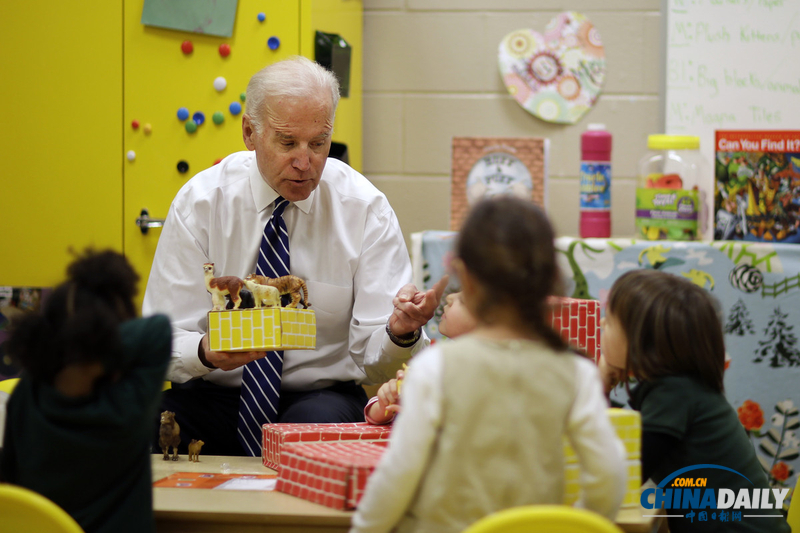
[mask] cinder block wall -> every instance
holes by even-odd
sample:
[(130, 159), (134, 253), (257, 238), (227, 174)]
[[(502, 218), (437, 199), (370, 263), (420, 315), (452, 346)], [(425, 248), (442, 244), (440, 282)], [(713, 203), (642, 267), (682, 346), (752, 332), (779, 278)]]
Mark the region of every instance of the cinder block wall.
[[(571, 3), (545, 0), (364, 0), (364, 128), (364, 174), (390, 198), (407, 239), (412, 232), (430, 229), (449, 230), (451, 140), (453, 136), (539, 136), (551, 139), (548, 210), (559, 235), (578, 235), (580, 135), (589, 123), (604, 122), (614, 137), (612, 160), (612, 211), (613, 237), (633, 236), (634, 199), (638, 161), (646, 151), (646, 135), (662, 132), (659, 92), (662, 82), (662, 22), (659, 0), (576, 0)], [(515, 29), (530, 28), (542, 32), (548, 21), (566, 9), (582, 12), (596, 25), (604, 43), (607, 61), (606, 83), (597, 105), (574, 126), (545, 123), (527, 112), (508, 95), (498, 72), (497, 51), (502, 38)]]

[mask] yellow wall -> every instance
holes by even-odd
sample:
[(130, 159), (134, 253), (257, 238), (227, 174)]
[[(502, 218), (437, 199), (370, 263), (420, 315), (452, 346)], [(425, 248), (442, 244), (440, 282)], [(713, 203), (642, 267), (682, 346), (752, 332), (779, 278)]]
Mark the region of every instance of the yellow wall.
[[(0, 87), (4, 110), (0, 115), (0, 149), (4, 154), (4, 175), (0, 181), (0, 212), (7, 224), (0, 233), (0, 286), (49, 286), (61, 280), (68, 260), (67, 247), (109, 247), (125, 251), (146, 284), (160, 229), (152, 229), (144, 236), (134, 222), (145, 207), (153, 218), (164, 218), (174, 194), (189, 178), (230, 153), (245, 149), (241, 134), (241, 115), (230, 114), (229, 103), (239, 100), (253, 72), (270, 63), (298, 53), (312, 57), (314, 30), (341, 34), (353, 47), (350, 97), (341, 99), (333, 139), (348, 144), (351, 165), (361, 168), (361, 88), (362, 0), (239, 0), (233, 36), (225, 38), (143, 26), (140, 21), (144, 0), (93, 0), (76, 3), (58, 3), (36, 0), (9, 4), (0, 20), (0, 43), (5, 51), (0, 57), (5, 82)], [(206, 122), (190, 135), (176, 115), (179, 107), (205, 113)], [(219, 93), (213, 86), (215, 77), (224, 76), (228, 87)], [(187, 56), (180, 50), (183, 40), (192, 40), (194, 51)], [(266, 41), (273, 35), (282, 41), (278, 50), (270, 50)], [(214, 111), (222, 111), (225, 121), (217, 126), (211, 121)], [(229, 57), (219, 55), (220, 43), (232, 46)], [(181, 174), (177, 169), (178, 161), (188, 162), (189, 171)], [(264, 23), (257, 20), (259, 11), (267, 14)], [(132, 162), (125, 157), (130, 150), (136, 154)], [(131, 126), (134, 119), (141, 124), (137, 130)]]
[(80, 2), (54, 2), (46, 0), (28, 0), (24, 2), (5, 2), (0, 19), (0, 70), (3, 80), (0, 84), (0, 153), (2, 157), (0, 186), (0, 285), (25, 286), (51, 286), (63, 278), (70, 245), (79, 250), (88, 245), (122, 250), (122, 4), (106, 0), (87, 0)]

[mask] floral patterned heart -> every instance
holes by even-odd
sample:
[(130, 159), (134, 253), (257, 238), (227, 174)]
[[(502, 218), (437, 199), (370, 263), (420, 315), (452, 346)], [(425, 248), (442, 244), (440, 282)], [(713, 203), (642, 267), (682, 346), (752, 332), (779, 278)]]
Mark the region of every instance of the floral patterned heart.
[(597, 102), (605, 77), (605, 53), (599, 33), (587, 17), (577, 12), (571, 11), (559, 14), (548, 23), (543, 34), (529, 29), (516, 30), (504, 37), (499, 47), (499, 68), (505, 85), (509, 92), (522, 107), (535, 116), (548, 122), (570, 124), (576, 123)]

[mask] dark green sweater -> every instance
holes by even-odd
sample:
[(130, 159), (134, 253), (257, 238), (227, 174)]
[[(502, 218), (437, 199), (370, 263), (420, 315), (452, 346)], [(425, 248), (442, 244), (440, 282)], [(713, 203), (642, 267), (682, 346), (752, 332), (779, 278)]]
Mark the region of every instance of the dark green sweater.
[[(664, 434), (674, 438), (677, 445), (662, 456), (651, 459), (653, 464), (643, 464), (643, 468), (653, 472), (652, 479), (657, 484), (677, 470), (696, 465), (715, 465), (734, 470), (741, 475), (723, 469), (703, 468), (685, 472), (680, 478), (707, 478), (707, 488), (732, 490), (737, 494), (740, 489), (768, 489), (768, 479), (756, 456), (754, 446), (738, 419), (737, 414), (724, 395), (709, 388), (692, 378), (684, 376), (668, 376), (639, 384), (632, 392), (630, 405), (641, 412), (643, 434), (652, 433)], [(667, 509), (666, 515), (683, 515), (668, 519), (671, 533), (730, 532), (788, 533), (790, 529), (779, 510), (724, 509), (727, 520), (723, 521), (717, 508), (689, 508)], [(696, 490), (702, 495), (706, 489), (679, 488), (681, 491)], [(771, 518), (747, 517), (743, 515), (773, 515)], [(740, 519), (735, 521), (730, 516), (733, 511), (739, 513)], [(664, 488), (675, 489), (670, 481)], [(693, 516), (685, 517), (693, 511)]]
[(47, 497), (66, 510), (88, 533), (107, 532), (154, 532), (155, 528), (152, 507), (151, 452), (150, 448), (165, 375), (171, 352), (171, 328), (167, 316), (159, 315), (148, 318), (128, 321), (121, 326), (123, 373), (118, 381), (101, 384), (92, 396), (78, 399), (65, 397), (49, 386), (32, 382), (24, 373), (7, 404), (7, 417), (0, 474), (1, 480), (26, 487)]

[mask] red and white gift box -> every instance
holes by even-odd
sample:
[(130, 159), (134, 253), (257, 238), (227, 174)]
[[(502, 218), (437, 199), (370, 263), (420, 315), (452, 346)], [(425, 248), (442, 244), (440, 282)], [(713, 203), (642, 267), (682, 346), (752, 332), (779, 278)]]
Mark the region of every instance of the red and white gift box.
[(385, 449), (386, 441), (365, 442), (361, 441), (288, 444), (282, 450), (276, 490), (339, 510), (348, 510), (355, 509), (363, 494), (368, 480)]
[(560, 297), (552, 297), (548, 300), (552, 307), (551, 324), (554, 329), (561, 334), (562, 338), (571, 345), (581, 350), (597, 362), (600, 356), (600, 302), (596, 300), (580, 299)]
[(281, 463), (281, 455), (286, 445), (296, 443), (331, 442), (372, 441), (388, 441), (391, 429), (391, 425), (383, 425), (379, 426), (366, 423), (351, 423), (329, 424), (320, 423), (314, 424), (274, 423), (276, 424), (263, 424), (262, 462), (266, 467), (278, 470)]

